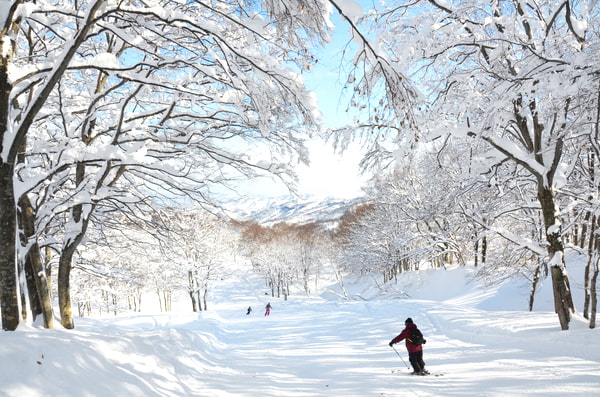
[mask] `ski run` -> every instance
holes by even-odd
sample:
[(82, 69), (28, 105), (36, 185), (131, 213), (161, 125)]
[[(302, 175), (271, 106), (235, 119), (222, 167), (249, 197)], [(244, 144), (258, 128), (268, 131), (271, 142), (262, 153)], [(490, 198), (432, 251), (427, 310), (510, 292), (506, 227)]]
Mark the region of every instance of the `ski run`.
[[(333, 281), (308, 297), (297, 290), (287, 301), (267, 295), (262, 282), (249, 273), (216, 288), (208, 312), (189, 313), (189, 303), (183, 300), (177, 304), (177, 310), (169, 313), (147, 312), (97, 318), (76, 318), (76, 330), (46, 330), (30, 325), (22, 325), (17, 332), (1, 332), (0, 395), (9, 397), (178, 396), (235, 397), (386, 396), (600, 396), (600, 335), (598, 330), (589, 330), (584, 318), (574, 317), (569, 331), (561, 331), (552, 304), (550, 280), (546, 280), (538, 294), (534, 312), (526, 311), (529, 288), (528, 283), (511, 281), (499, 286), (487, 287), (471, 278), (474, 268), (463, 267), (402, 274), (396, 283), (346, 282), (347, 299), (340, 298), (341, 291)], [(410, 376), (407, 354), (403, 342), (396, 345), (400, 357), (387, 344), (401, 331), (406, 317), (412, 317), (425, 336), (424, 357), (428, 371), (445, 376)], [(573, 281), (575, 302), (581, 305), (581, 283)], [(269, 301), (273, 306), (270, 316), (264, 316), (264, 308)], [(582, 269), (573, 269), (570, 277), (575, 281)], [(250, 315), (246, 315), (247, 306), (254, 308)]]

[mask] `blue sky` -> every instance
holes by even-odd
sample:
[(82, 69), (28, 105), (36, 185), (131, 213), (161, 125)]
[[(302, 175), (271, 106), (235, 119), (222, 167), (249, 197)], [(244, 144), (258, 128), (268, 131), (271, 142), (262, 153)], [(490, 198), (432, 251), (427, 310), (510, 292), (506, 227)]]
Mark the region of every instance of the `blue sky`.
[(350, 39), (349, 28), (345, 22), (341, 21), (338, 13), (334, 12), (332, 20), (336, 27), (333, 33), (331, 42), (318, 52), (319, 60), (308, 72), (304, 72), (303, 75), (307, 88), (317, 94), (319, 105), (323, 114), (323, 123), (328, 127), (340, 127), (352, 123), (352, 115), (346, 111), (349, 97), (343, 94), (343, 89), (347, 76), (347, 66), (343, 65), (353, 59), (354, 44), (349, 49), (347, 45)]
[[(333, 128), (351, 125), (354, 117), (352, 110), (347, 111), (349, 100), (349, 93), (343, 93), (343, 87), (347, 77), (348, 67), (344, 65), (353, 59), (356, 46), (352, 44), (348, 47), (350, 39), (349, 26), (341, 20), (338, 14), (334, 11), (332, 20), (336, 27), (330, 43), (320, 51), (319, 62), (308, 72), (303, 74), (307, 88), (316, 93), (321, 110), (325, 127)], [(353, 198), (362, 195), (361, 187), (369, 177), (361, 175), (358, 164), (362, 156), (362, 151), (358, 145), (351, 145), (342, 155), (336, 154), (330, 144), (317, 140), (309, 146), (311, 157), (311, 167), (299, 166), (297, 170), (300, 178), (300, 189), (302, 193), (327, 197)]]
[[(302, 73), (306, 86), (317, 95), (319, 106), (322, 112), (324, 126), (330, 128), (341, 127), (351, 124), (354, 117), (352, 111), (346, 112), (349, 100), (348, 95), (343, 96), (343, 88), (348, 71), (343, 64), (352, 60), (355, 48), (346, 48), (350, 38), (348, 25), (342, 21), (335, 10), (331, 18), (336, 27), (330, 43), (319, 51), (319, 61), (309, 71)], [(362, 156), (362, 151), (358, 145), (352, 145), (341, 155), (335, 152), (331, 145), (319, 138), (308, 144), (311, 155), (310, 166), (298, 165), (297, 170), (299, 178), (299, 195), (311, 195), (323, 197), (354, 198), (362, 195), (361, 188), (369, 177), (361, 175), (358, 164)], [(244, 194), (272, 197), (280, 196), (289, 194), (286, 187), (279, 183), (264, 178), (243, 184), (241, 189)]]

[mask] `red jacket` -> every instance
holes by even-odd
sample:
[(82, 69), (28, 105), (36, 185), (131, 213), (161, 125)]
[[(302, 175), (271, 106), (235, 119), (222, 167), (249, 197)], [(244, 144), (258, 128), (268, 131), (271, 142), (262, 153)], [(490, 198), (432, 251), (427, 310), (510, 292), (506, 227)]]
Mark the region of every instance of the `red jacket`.
[(406, 340), (406, 347), (409, 353), (413, 353), (415, 352), (422, 351), (422, 345), (416, 345), (410, 342), (409, 339), (412, 334), (412, 329), (418, 327), (414, 324), (408, 324), (404, 330), (390, 342), (393, 344), (395, 344), (403, 340)]

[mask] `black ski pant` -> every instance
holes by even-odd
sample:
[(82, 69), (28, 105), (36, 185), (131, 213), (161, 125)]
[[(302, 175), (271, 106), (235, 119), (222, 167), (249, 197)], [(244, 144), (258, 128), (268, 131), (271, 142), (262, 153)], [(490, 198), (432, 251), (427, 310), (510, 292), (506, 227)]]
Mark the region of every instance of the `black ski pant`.
[(420, 372), (424, 370), (425, 368), (425, 364), (423, 360), (423, 351), (421, 350), (422, 351), (413, 352), (409, 352), (409, 360), (415, 372)]

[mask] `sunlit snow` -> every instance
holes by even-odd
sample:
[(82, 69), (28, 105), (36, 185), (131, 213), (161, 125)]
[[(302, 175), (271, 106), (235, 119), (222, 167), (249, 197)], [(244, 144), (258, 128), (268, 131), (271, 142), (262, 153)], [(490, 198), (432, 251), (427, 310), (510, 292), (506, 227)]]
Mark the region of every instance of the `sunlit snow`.
[[(537, 299), (535, 312), (526, 311), (528, 284), (515, 282), (484, 289), (480, 282), (469, 281), (473, 268), (454, 268), (402, 274), (397, 283), (385, 284), (381, 290), (372, 282), (345, 282), (350, 300), (342, 300), (335, 282), (322, 280), (319, 292), (308, 298), (298, 290), (286, 301), (266, 295), (264, 284), (248, 272), (214, 290), (212, 309), (198, 314), (189, 311), (189, 304), (184, 298), (173, 313), (148, 312), (100, 318), (75, 318), (76, 330), (46, 330), (22, 325), (18, 331), (0, 333), (0, 353), (3, 357), (0, 375), (1, 395), (10, 397), (37, 396), (304, 396), (535, 396), (596, 395), (600, 389), (600, 359), (599, 330), (588, 330), (583, 319), (575, 318), (569, 331), (561, 331), (551, 306), (552, 298), (548, 279)], [(402, 345), (398, 345), (399, 358), (387, 343), (402, 330), (404, 318), (411, 316), (426, 336), (425, 360), (430, 371), (443, 376), (414, 377), (405, 366), (406, 354)], [(270, 317), (264, 317), (264, 306), (270, 301), (273, 307)], [(571, 270), (572, 279), (581, 274), (581, 269)], [(250, 315), (246, 315), (247, 306), (255, 308)], [(579, 302), (581, 290), (575, 290)]]

